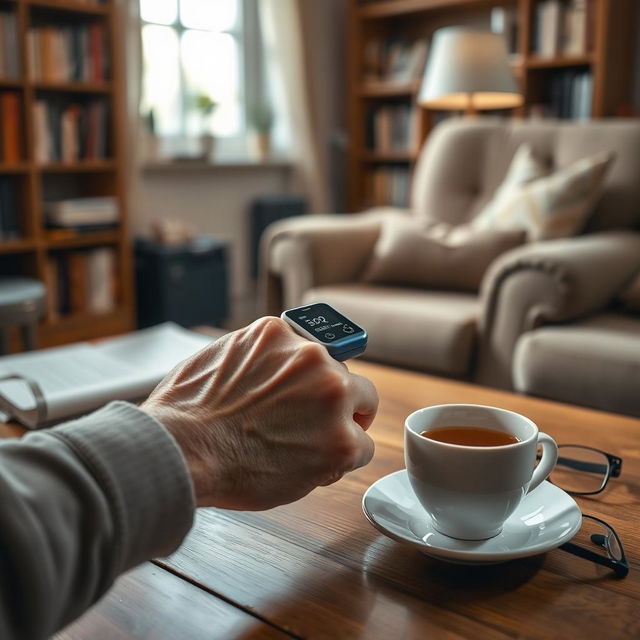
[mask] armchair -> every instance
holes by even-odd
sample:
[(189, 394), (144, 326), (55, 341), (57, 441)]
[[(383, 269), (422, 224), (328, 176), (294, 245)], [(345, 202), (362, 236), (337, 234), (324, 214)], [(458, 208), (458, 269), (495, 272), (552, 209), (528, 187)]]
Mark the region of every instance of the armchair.
[[(448, 121), (435, 130), (424, 147), (414, 173), (410, 210), (376, 209), (354, 216), (328, 215), (286, 220), (269, 228), (262, 241), (262, 292), (265, 311), (276, 314), (284, 308), (322, 299), (339, 307), (370, 331), (368, 358), (445, 375), (471, 379), (506, 388), (513, 388), (513, 363), (516, 350), (520, 360), (528, 360), (533, 347), (519, 344), (521, 338), (546, 322), (568, 322), (605, 308), (640, 265), (640, 236), (630, 230), (640, 219), (640, 122), (629, 120), (615, 120), (580, 123), (546, 121), (532, 122), (480, 119)], [(490, 198), (501, 181), (516, 149), (526, 141), (550, 167), (563, 166), (598, 151), (609, 150), (617, 155), (604, 192), (589, 221), (585, 236), (565, 240), (538, 242), (509, 251), (494, 262), (485, 274), (479, 293), (369, 284), (361, 279), (379, 234), (381, 222), (388, 216), (412, 216), (418, 219), (458, 224), (470, 221)]]

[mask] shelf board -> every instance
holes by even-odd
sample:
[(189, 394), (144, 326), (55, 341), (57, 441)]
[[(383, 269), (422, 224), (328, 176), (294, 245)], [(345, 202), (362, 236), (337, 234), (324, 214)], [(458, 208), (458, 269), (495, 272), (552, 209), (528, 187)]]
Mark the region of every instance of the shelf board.
[(416, 95), (420, 88), (420, 81), (415, 81), (401, 84), (381, 81), (379, 82), (369, 82), (362, 85), (360, 89), (360, 95), (364, 97), (411, 97)]
[(37, 169), (45, 173), (74, 173), (110, 171), (115, 170), (116, 164), (114, 160), (104, 160), (102, 161), (82, 161), (70, 163), (66, 163), (60, 162), (36, 165)]
[(26, 239), (20, 239), (5, 241), (0, 241), (0, 254), (9, 253), (15, 253), (26, 252), (34, 250), (37, 248), (37, 242), (33, 239), (28, 238)]
[(25, 83), (20, 79), (4, 78), (0, 78), (0, 89), (23, 89)]
[(92, 233), (91, 232), (66, 236), (61, 235), (57, 237), (50, 232), (46, 233), (44, 237), (46, 246), (50, 249), (58, 249), (84, 247), (106, 244), (116, 244), (120, 238), (118, 230), (112, 230), (110, 231), (103, 231)]
[(51, 322), (45, 322), (40, 328), (40, 347), (46, 347), (81, 340), (90, 340), (123, 333), (131, 331), (132, 311), (129, 307), (121, 306), (109, 313), (103, 314), (92, 314), (86, 313), (63, 316)]
[(366, 150), (361, 153), (361, 158), (364, 162), (371, 163), (386, 163), (391, 162), (395, 163), (400, 162), (412, 162), (416, 160), (419, 154), (419, 151), (397, 151), (383, 152)]
[(460, 8), (466, 5), (469, 6), (485, 4), (495, 4), (495, 2), (480, 0), (379, 0), (361, 5), (358, 9), (359, 17), (366, 19), (374, 19), (406, 15), (415, 13), (426, 12), (433, 10), (451, 8)]
[(525, 67), (532, 69), (557, 68), (575, 66), (583, 66), (593, 64), (593, 56), (589, 54), (578, 56), (561, 56), (549, 57), (529, 56), (525, 62)]
[(36, 90), (45, 91), (54, 91), (76, 93), (109, 94), (112, 90), (112, 84), (109, 82), (55, 82), (49, 81), (38, 80), (30, 82), (30, 86)]
[(102, 15), (108, 14), (111, 8), (111, 3), (105, 4), (96, 4), (79, 0), (26, 0), (26, 4), (31, 7), (78, 13)]
[(8, 164), (0, 163), (0, 175), (7, 174), (17, 174), (28, 173), (29, 169), (30, 168), (28, 164)]

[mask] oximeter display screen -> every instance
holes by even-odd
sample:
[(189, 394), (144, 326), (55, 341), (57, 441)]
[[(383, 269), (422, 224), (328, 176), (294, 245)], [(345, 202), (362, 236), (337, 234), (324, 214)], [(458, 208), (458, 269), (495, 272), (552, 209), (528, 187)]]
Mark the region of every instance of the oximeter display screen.
[(330, 343), (364, 331), (363, 329), (328, 305), (324, 303), (318, 303), (285, 312), (286, 316), (302, 328), (316, 337), (323, 342)]

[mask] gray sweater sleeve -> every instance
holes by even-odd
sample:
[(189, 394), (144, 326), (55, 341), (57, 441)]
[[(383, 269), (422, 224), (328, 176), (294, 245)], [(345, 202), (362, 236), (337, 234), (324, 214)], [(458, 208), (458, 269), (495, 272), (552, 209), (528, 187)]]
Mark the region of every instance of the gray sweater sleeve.
[(46, 638), (82, 613), (106, 591), (118, 574), (145, 560), (173, 552), (191, 527), (195, 505), (192, 486), (187, 466), (175, 440), (160, 424), (131, 404), (116, 402), (90, 415), (47, 431), (31, 433), (20, 440), (0, 441), (0, 639), (5, 640), (37, 640)]

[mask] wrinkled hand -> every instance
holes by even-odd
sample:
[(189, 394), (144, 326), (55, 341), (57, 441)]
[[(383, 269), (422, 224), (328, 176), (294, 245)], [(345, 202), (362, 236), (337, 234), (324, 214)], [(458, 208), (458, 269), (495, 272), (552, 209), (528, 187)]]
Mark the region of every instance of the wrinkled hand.
[(192, 475), (198, 506), (215, 506), (228, 509), (259, 510), (295, 501), (319, 486), (334, 483), (346, 473), (368, 463), (373, 455), (374, 443), (365, 432), (375, 417), (378, 401), (376, 390), (368, 379), (349, 373), (344, 365), (334, 361), (323, 347), (298, 336), (281, 318), (261, 318), (245, 328), (226, 335), (174, 369), (151, 394), (141, 408), (162, 423), (174, 437), (183, 451)]

